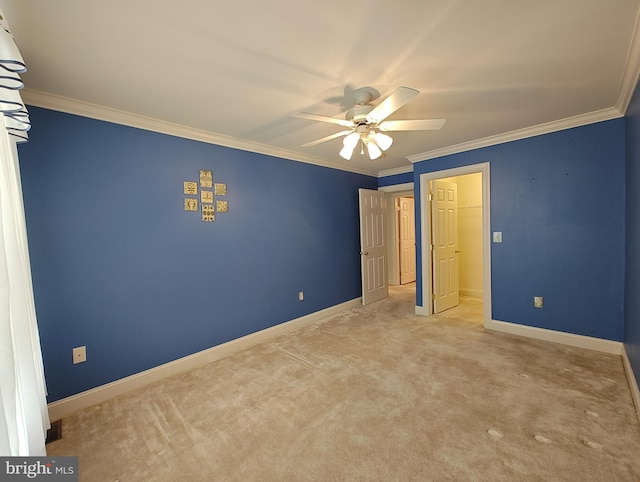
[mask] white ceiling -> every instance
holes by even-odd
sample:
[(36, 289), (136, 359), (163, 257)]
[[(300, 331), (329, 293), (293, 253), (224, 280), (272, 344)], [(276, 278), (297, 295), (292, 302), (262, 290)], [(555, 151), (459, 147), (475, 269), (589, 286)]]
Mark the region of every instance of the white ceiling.
[[(423, 159), (469, 146), (623, 115), (637, 78), (639, 52), (635, 32), (640, 0), (408, 0), (402, 1), (212, 0), (106, 0), (0, 0), (0, 5), (27, 64), (24, 97), (31, 104), (154, 129), (292, 159), (377, 175), (398, 172), (411, 166), (409, 159)], [(388, 119), (447, 118), (442, 131), (392, 132), (395, 142), (383, 158), (373, 161), (356, 153), (349, 162), (337, 156), (342, 144), (341, 138), (303, 149), (302, 144), (344, 129), (340, 126), (290, 117), (297, 110), (343, 118), (342, 96), (352, 88), (372, 86), (385, 97), (400, 85), (414, 88), (422, 92)], [(31, 138), (38, 136), (38, 125), (32, 126)]]

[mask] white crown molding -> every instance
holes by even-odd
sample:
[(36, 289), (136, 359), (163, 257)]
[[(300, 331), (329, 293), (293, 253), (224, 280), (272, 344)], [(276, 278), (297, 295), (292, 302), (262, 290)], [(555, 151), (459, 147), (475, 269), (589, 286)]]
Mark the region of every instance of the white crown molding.
[(501, 134), (458, 144), (442, 148), (407, 156), (408, 160), (413, 163), (477, 149), (490, 146), (541, 135), (586, 125), (622, 117), (623, 115), (616, 107), (610, 108), (546, 123)]
[(632, 98), (640, 77), (640, 11), (639, 15), (636, 19), (635, 27), (633, 33), (621, 84), (617, 100), (615, 106), (622, 114), (625, 115)]
[[(21, 94), (26, 104), (113, 123), (222, 146), (349, 172), (377, 177), (381, 177), (412, 172), (413, 166), (396, 168), (380, 171), (358, 168), (341, 164), (334, 164), (322, 159), (258, 143), (251, 142), (203, 130), (193, 128), (99, 105), (31, 89), (22, 89)], [(621, 111), (613, 107), (595, 112), (501, 134), (408, 156), (408, 160), (413, 163), (517, 140), (616, 118), (622, 117)], [(629, 92), (625, 102), (629, 102), (640, 72), (640, 60), (629, 72), (634, 71), (624, 83)], [(634, 52), (640, 49), (640, 41), (634, 43)]]
[(383, 170), (378, 172), (378, 178), (383, 177), (413, 172), (413, 165), (408, 166)]
[(356, 298), (275, 326), (253, 333), (159, 366), (48, 404), (49, 417), (52, 421), (63, 418), (75, 412), (103, 402), (125, 393), (170, 376), (190, 370), (229, 356), (239, 351), (270, 340), (327, 318), (343, 311), (356, 308), (362, 305), (361, 298)]
[(141, 129), (222, 146), (276, 157), (370, 176), (377, 177), (377, 171), (357, 168), (342, 164), (333, 164), (322, 159), (311, 156), (303, 155), (287, 150), (235, 138), (178, 124), (168, 122), (120, 110), (31, 89), (22, 89), (21, 94), (23, 99), (26, 104), (90, 118)]

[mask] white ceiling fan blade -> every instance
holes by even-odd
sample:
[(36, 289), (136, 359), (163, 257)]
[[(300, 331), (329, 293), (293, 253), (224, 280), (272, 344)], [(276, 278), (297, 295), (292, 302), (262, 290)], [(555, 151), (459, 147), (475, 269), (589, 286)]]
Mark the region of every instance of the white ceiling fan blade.
[(302, 112), (296, 112), (290, 115), (294, 117), (311, 120), (336, 124), (346, 127), (355, 127), (354, 123), (345, 119), (339, 119), (331, 117)]
[(399, 87), (390, 95), (379, 104), (366, 116), (366, 120), (370, 123), (377, 124), (393, 113), (419, 94), (419, 91), (406, 87)]
[(379, 124), (378, 128), (382, 131), (399, 131), (422, 130), (440, 130), (444, 125), (447, 119), (429, 119), (427, 120), (397, 120), (385, 121)]
[(309, 147), (343, 136), (345, 136), (353, 132), (352, 130), (345, 130), (322, 138), (320, 139), (315, 140), (302, 145), (302, 147)]

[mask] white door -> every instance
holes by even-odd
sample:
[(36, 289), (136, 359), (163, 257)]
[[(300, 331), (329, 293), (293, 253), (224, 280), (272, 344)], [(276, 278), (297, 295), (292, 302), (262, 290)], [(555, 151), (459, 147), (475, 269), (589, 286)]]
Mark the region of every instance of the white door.
[(433, 313), (439, 313), (459, 304), (458, 252), (457, 229), (457, 184), (438, 180), (434, 180), (431, 185), (432, 205), (433, 283), (434, 296), (433, 301)]
[(384, 298), (388, 296), (386, 251), (385, 244), (385, 227), (384, 220), (385, 200), (383, 191), (359, 189), (360, 225), (361, 253), (362, 288), (362, 300), (365, 305)]
[(414, 198), (402, 197), (398, 199), (399, 203), (400, 229), (399, 228), (400, 242), (400, 284), (404, 284), (416, 281), (416, 254), (415, 231), (414, 206)]

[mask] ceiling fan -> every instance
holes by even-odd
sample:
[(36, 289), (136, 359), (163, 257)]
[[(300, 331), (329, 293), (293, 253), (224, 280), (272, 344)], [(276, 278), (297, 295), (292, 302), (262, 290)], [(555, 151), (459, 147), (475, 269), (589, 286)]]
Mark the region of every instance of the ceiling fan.
[(364, 154), (365, 146), (371, 160), (377, 159), (392, 145), (393, 139), (383, 132), (395, 131), (440, 130), (445, 123), (446, 119), (400, 120), (384, 120), (420, 93), (416, 90), (408, 87), (399, 87), (391, 94), (376, 106), (369, 104), (379, 97), (379, 93), (371, 87), (364, 87), (354, 90), (356, 105), (348, 111), (343, 119), (302, 112), (292, 113), (294, 117), (340, 125), (349, 129), (306, 143), (301, 147), (310, 147), (337, 138), (345, 136), (340, 156), (347, 160), (351, 159), (354, 150), (360, 143), (361, 147), (361, 154)]

